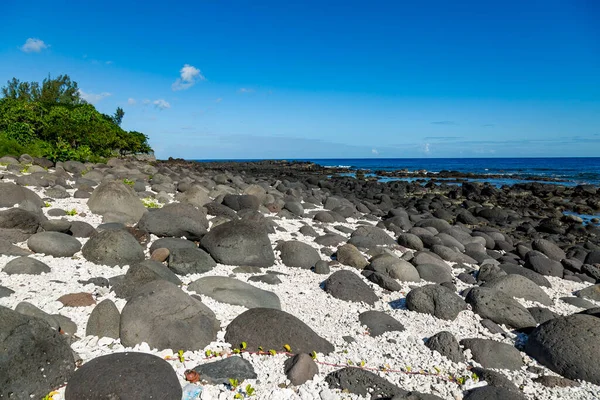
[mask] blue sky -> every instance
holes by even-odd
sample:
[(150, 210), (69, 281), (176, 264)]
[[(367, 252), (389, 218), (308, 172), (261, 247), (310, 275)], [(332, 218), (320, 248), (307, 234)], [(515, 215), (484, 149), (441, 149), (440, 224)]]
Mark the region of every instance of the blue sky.
[(124, 128), (146, 132), (159, 158), (178, 157), (191, 159), (254, 158), (600, 156), (600, 3), (593, 1), (459, 1), (318, 1), (204, 0), (184, 2), (110, 0), (100, 2), (3, 0), (0, 4), (0, 79), (2, 83), (15, 76), (23, 80), (41, 80), (48, 75), (68, 74), (77, 81), (86, 98), (102, 112), (113, 113), (118, 105), (125, 109)]

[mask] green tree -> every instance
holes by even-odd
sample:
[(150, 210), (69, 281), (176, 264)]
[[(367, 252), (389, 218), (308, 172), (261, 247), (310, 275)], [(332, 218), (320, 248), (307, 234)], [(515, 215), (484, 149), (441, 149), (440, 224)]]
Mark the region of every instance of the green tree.
[(2, 95), (6, 98), (24, 101), (39, 101), (43, 103), (78, 104), (84, 104), (85, 102), (81, 97), (77, 83), (71, 80), (68, 75), (60, 75), (54, 79), (49, 76), (43, 80), (41, 87), (38, 82), (22, 82), (16, 78), (8, 81), (6, 86), (2, 88)]
[(115, 124), (119, 126), (121, 126), (122, 120), (125, 114), (124, 110), (120, 107), (117, 107), (116, 111), (113, 117), (112, 117)]

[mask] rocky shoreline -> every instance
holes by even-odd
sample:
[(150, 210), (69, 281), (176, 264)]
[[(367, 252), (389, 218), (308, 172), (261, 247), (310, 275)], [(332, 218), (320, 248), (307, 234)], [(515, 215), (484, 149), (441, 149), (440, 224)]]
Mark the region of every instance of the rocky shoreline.
[(500, 188), (475, 182), (382, 182), (345, 176), (346, 169), (322, 167), (312, 163), (279, 161), (194, 163), (175, 159), (153, 162), (113, 159), (106, 164), (53, 163), (24, 155), (19, 159), (0, 157), (0, 318), (0, 346), (9, 356), (0, 358), (0, 398), (30, 399), (50, 395), (55, 400), (119, 398), (286, 399), (596, 399), (600, 397), (600, 345), (600, 227), (564, 212), (597, 215), (600, 211), (599, 188), (525, 182)]

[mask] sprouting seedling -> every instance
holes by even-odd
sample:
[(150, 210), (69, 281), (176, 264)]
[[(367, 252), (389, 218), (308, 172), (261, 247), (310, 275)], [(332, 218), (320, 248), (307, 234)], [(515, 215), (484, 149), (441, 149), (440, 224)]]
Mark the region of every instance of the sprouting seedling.
[(277, 354), (277, 351), (273, 349), (271, 349), (270, 348), (269, 353), (274, 356)]
[(179, 350), (177, 354), (178, 354), (178, 358), (181, 363), (183, 363), (185, 360), (184, 356), (184, 352), (183, 350)]
[(47, 207), (51, 207), (51, 203), (47, 202), (45, 202), (44, 205), (44, 207), (49, 208)]
[(53, 391), (51, 392), (45, 396), (44, 396), (42, 400), (53, 400), (53, 396), (57, 394), (59, 394), (59, 392), (57, 391)]
[(210, 358), (213, 354), (212, 350), (208, 349), (205, 352), (205, 356), (208, 358)]
[(247, 343), (245, 342), (241, 342), (240, 347), (241, 350), (245, 350), (247, 347)]
[(364, 367), (366, 363), (365, 360), (361, 360), (360, 362), (360, 366), (363, 367)]
[(410, 366), (406, 366), (405, 369), (407, 372), (411, 372), (412, 368)]
[(234, 399), (243, 399), (244, 397), (242, 393), (239, 392), (234, 395)]
[(290, 353), (291, 352), (291, 348), (290, 345), (286, 344), (282, 347), (286, 350), (286, 352)]
[(347, 362), (348, 365), (353, 366), (354, 364), (352, 360), (348, 359)]
[(264, 350), (262, 346), (258, 346), (258, 352), (260, 353), (264, 352)]
[(130, 186), (134, 186), (135, 182), (132, 180), (125, 178), (123, 181), (124, 184)]
[(310, 354), (311, 358), (314, 360), (318, 359), (317, 358), (317, 354), (316, 351), (312, 351)]
[(229, 378), (229, 383), (232, 389), (232, 391), (236, 390), (239, 385), (239, 383), (238, 379), (233, 378)]
[(77, 209), (73, 209), (66, 211), (66, 214), (70, 216), (74, 216), (78, 214), (76, 210)]
[(232, 350), (233, 354), (240, 354), (241, 350), (237, 348), (235, 348)]
[(248, 396), (252, 396), (255, 395), (255, 388), (250, 385), (252, 384), (248, 384), (245, 389), (246, 393)]

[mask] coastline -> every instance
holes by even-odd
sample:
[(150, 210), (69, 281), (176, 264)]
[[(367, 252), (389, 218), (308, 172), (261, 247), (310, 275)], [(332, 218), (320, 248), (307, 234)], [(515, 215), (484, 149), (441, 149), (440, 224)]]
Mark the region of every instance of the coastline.
[[(569, 210), (598, 212), (597, 189), (527, 182), (505, 188), (470, 182), (454, 185), (446, 183), (363, 180), (341, 175), (343, 169), (321, 167), (314, 164), (282, 161), (194, 163), (174, 160), (147, 163), (128, 160), (111, 160), (106, 166), (64, 162), (46, 171), (24, 172), (20, 163), (0, 168), (1, 183), (31, 190), (51, 206), (39, 209), (51, 221), (86, 222), (97, 232), (133, 225), (147, 261), (154, 255), (150, 248), (165, 234), (141, 233), (139, 222), (119, 225), (126, 203), (108, 212), (93, 212), (88, 199), (105, 182), (114, 182), (132, 192), (129, 200), (152, 198), (159, 207), (168, 204), (192, 204), (208, 222), (204, 236), (223, 224), (238, 220), (267, 228), (268, 248), (275, 256), (265, 268), (218, 262), (210, 271), (179, 274), (182, 291), (188, 295), (195, 294), (188, 286), (207, 276), (229, 277), (278, 296), (282, 310), (293, 315), (335, 346), (336, 352), (317, 355), (319, 373), (301, 385), (292, 385), (282, 366), (288, 358), (279, 347), (275, 356), (241, 354), (258, 375), (243, 382), (253, 384), (260, 399), (367, 399), (352, 387), (336, 386), (335, 373), (365, 362), (366, 370), (407, 392), (419, 391), (445, 399), (459, 399), (485, 385), (496, 387), (492, 379), (466, 379), (461, 385), (448, 377), (470, 377), (472, 367), (480, 367), (483, 360), (463, 344), (464, 362), (454, 362), (425, 346), (425, 341), (442, 331), (448, 331), (459, 341), (473, 338), (491, 340), (517, 349), (523, 366), (515, 369), (501, 368), (495, 371), (513, 382), (519, 396), (528, 399), (554, 399), (557, 395), (574, 399), (592, 399), (600, 396), (600, 386), (582, 381), (577, 387), (547, 388), (537, 381), (543, 375), (558, 376), (522, 350), (530, 329), (516, 329), (501, 322), (490, 324), (467, 303), (453, 318), (445, 319), (407, 306), (407, 295), (418, 288), (443, 285), (464, 304), (465, 290), (486, 286), (483, 271), (497, 275), (515, 275), (514, 268), (550, 284), (538, 286), (550, 299), (550, 303), (515, 297), (520, 307), (542, 307), (562, 316), (585, 310), (562, 299), (583, 299), (572, 294), (594, 284), (583, 264), (599, 245), (600, 229), (562, 213)], [(13, 309), (24, 300), (48, 314), (62, 314), (76, 324), (71, 346), (85, 364), (99, 356), (131, 351), (167, 357), (182, 388), (186, 386), (185, 370), (228, 358), (206, 356), (206, 349), (230, 354), (237, 345), (227, 342), (227, 329), (248, 307), (217, 300), (206, 293), (197, 294), (202, 303), (214, 312), (220, 327), (213, 340), (200, 350), (184, 350), (184, 362), (177, 361), (177, 349), (154, 349), (145, 343), (125, 347), (119, 339), (86, 335), (86, 324), (98, 302), (109, 299), (122, 314), (129, 300), (118, 296), (117, 281), (127, 279), (131, 265), (111, 266), (88, 260), (80, 250), (70, 258), (31, 253), (29, 257), (47, 264), (51, 271), (37, 275), (0, 273), (1, 284), (15, 292), (0, 299), (0, 305)], [(375, 298), (373, 303), (345, 300), (323, 289), (323, 282), (341, 270), (354, 274)], [(564, 251), (560, 276), (534, 272), (526, 254), (539, 239), (551, 241)], [(308, 268), (293, 267), (280, 244), (295, 241), (310, 247), (331, 272), (321, 275)], [(370, 335), (359, 316), (368, 311), (380, 312), (400, 322), (404, 329)], [(421, 276), (415, 281), (388, 275), (393, 269), (378, 269), (376, 260), (384, 255), (398, 265), (410, 264)], [(232, 399), (234, 393), (226, 384), (204, 384), (202, 398)], [(71, 293), (91, 293), (95, 300), (93, 305), (67, 307), (56, 299)], [(432, 262), (440, 268), (439, 276), (450, 276), (450, 281), (435, 282), (436, 274), (428, 275), (426, 269)], [(12, 243), (21, 250), (30, 251), (29, 240)], [(90, 278), (107, 278), (108, 286), (95, 285)], [(76, 238), (85, 247), (95, 234)], [(17, 256), (1, 255), (2, 268)], [(66, 394), (63, 386), (53, 399), (62, 400)], [(162, 265), (172, 271), (174, 261), (167, 258)], [(13, 212), (14, 206), (2, 206), (0, 213)], [(201, 248), (217, 258), (206, 242)], [(600, 302), (586, 298), (596, 308)], [(66, 211), (60, 217), (52, 210)], [(179, 221), (173, 213), (170, 224)], [(414, 369), (428, 374), (410, 374)], [(144, 215), (156, 214), (150, 208)], [(251, 240), (243, 235), (238, 241)], [(55, 225), (44, 223), (49, 230)]]

